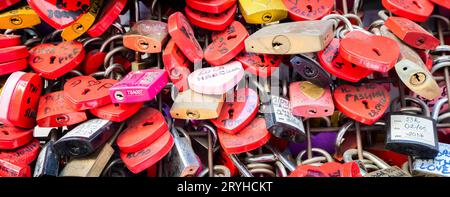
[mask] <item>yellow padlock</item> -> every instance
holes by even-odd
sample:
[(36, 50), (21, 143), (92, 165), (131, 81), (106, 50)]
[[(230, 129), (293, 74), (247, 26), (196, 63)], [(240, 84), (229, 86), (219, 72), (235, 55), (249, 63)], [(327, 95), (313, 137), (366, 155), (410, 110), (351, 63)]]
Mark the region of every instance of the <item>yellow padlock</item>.
[(71, 41), (77, 38), (83, 34), (92, 26), (95, 21), (96, 17), (100, 10), (102, 6), (103, 2), (103, 0), (91, 0), (91, 5), (87, 13), (82, 15), (79, 19), (69, 26), (63, 29), (62, 33), (61, 34), (62, 38), (68, 41)]
[(29, 6), (24, 6), (17, 9), (8, 11), (1, 14), (0, 15), (0, 29), (20, 29), (32, 27), (36, 25), (41, 23), (41, 21), (37, 13)]
[(262, 24), (269, 23), (282, 20), (288, 17), (288, 11), (284, 4), (281, 0), (239, 0), (239, 8), (247, 24)]
[(178, 119), (189, 119), (198, 120), (213, 119), (218, 117), (220, 113), (223, 103), (224, 99), (224, 95), (209, 95), (198, 93), (189, 89), (178, 94), (171, 108), (170, 113), (173, 118)]

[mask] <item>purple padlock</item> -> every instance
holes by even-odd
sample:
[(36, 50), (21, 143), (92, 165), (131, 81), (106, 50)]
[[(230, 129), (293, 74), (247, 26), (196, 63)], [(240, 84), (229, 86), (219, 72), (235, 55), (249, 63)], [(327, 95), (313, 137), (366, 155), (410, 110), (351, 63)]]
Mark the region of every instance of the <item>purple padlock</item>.
[(147, 69), (145, 70), (133, 71), (129, 73), (119, 82), (112, 86), (109, 90), (110, 97), (113, 103), (128, 103), (143, 102), (152, 100), (165, 86), (168, 82), (168, 75), (166, 71), (162, 69)]

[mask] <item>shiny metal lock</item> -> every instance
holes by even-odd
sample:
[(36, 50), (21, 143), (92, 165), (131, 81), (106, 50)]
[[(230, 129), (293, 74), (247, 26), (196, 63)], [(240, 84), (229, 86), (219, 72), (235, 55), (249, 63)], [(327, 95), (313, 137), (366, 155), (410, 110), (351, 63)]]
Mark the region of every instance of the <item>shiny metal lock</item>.
[(50, 134), (52, 136), (51, 137), (50, 141), (45, 144), (42, 148), (37, 158), (34, 170), (33, 177), (37, 177), (50, 176), (54, 177), (58, 176), (59, 170), (60, 160), (60, 156), (56, 154), (56, 153), (53, 148), (53, 146), (56, 140), (57, 140), (58, 130), (52, 130)]
[(223, 103), (224, 99), (224, 95), (213, 95), (201, 94), (191, 90), (187, 90), (178, 94), (170, 110), (171, 116), (176, 119), (189, 119), (200, 120), (213, 119), (218, 117), (220, 113)]
[(290, 22), (272, 25), (264, 27), (249, 36), (245, 41), (245, 50), (248, 52), (268, 54), (295, 54), (321, 51), (330, 43), (333, 38), (333, 23), (329, 20), (318, 20), (314, 21), (310, 21)]
[(288, 15), (288, 11), (286, 7), (281, 0), (239, 0), (239, 8), (247, 24), (263, 24), (278, 21), (285, 19)]
[(141, 20), (134, 24), (130, 31), (127, 32), (123, 37), (123, 42), (124, 46), (135, 51), (145, 53), (158, 53), (162, 51), (162, 47), (167, 41), (169, 39), (167, 27), (167, 24), (163, 22), (152, 20)]
[[(182, 129), (176, 127), (171, 129), (174, 137), (174, 146), (172, 149), (164, 159), (163, 164), (166, 176), (171, 177), (191, 177), (195, 175), (200, 167), (200, 163), (191, 145), (191, 141), (189, 136), (178, 136), (178, 130)], [(184, 134), (186, 132), (181, 132)]]
[(307, 118), (312, 117), (318, 117), (329, 116), (333, 114), (334, 110), (334, 105), (330, 89), (327, 87), (323, 88), (316, 85), (308, 81), (302, 81), (298, 82), (294, 82), (290, 84), (289, 88), (292, 112), (293, 115)]
[(304, 55), (299, 54), (291, 58), (290, 62), (293, 67), (295, 72), (301, 75), (303, 79), (315, 84), (319, 86), (324, 88), (333, 87), (333, 82), (329, 74), (322, 68), (318, 62)]
[(450, 171), (449, 167), (450, 163), (450, 145), (448, 144), (443, 143), (439, 143), (439, 151), (436, 157), (432, 159), (416, 159), (413, 161), (412, 172), (414, 176), (419, 176), (436, 177), (434, 176), (443, 177), (450, 177)]
[(0, 14), (0, 29), (21, 29), (28, 28), (32, 27), (41, 23), (40, 17), (38, 15), (30, 6), (24, 6), (17, 9), (11, 10)]

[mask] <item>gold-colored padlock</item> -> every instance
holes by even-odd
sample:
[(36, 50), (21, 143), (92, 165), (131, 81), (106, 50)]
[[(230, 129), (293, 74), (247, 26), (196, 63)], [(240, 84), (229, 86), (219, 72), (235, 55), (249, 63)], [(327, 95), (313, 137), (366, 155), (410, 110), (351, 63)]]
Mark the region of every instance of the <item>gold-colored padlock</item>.
[(123, 37), (123, 45), (126, 47), (135, 51), (146, 53), (160, 53), (162, 50), (162, 46), (165, 44), (169, 37), (168, 36), (167, 24), (163, 22), (152, 20), (142, 20), (134, 24), (130, 31), (126, 33)]
[(1, 14), (0, 15), (0, 29), (20, 29), (32, 27), (36, 25), (41, 23), (41, 21), (37, 13), (29, 6), (24, 6), (17, 9), (8, 11)]
[(397, 41), (400, 47), (400, 56), (399, 60), (395, 65), (395, 69), (401, 81), (412, 91), (423, 97), (431, 100), (440, 96), (441, 92), (436, 80), (434, 80), (430, 71), (426, 67), (419, 55), (412, 49), (408, 46), (403, 43), (392, 33), (389, 30), (386, 26), (381, 26), (380, 31), (381, 35), (385, 36)]
[(195, 92), (191, 90), (187, 90), (178, 94), (174, 102), (170, 111), (171, 116), (176, 119), (193, 119), (198, 120), (213, 119), (218, 117), (220, 113), (223, 104), (224, 96), (222, 95), (210, 95), (202, 94)]
[(267, 26), (262, 28), (251, 35), (245, 40), (245, 48), (247, 52), (269, 54), (297, 54), (302, 53), (317, 52), (322, 50), (330, 43), (334, 36), (333, 23), (329, 20), (318, 20), (314, 21), (307, 21), (291, 22)]
[(77, 20), (69, 26), (63, 29), (62, 33), (61, 34), (62, 38), (68, 41), (71, 41), (77, 38), (83, 34), (93, 25), (98, 14), (101, 9), (103, 2), (103, 0), (91, 0), (91, 5), (87, 13), (84, 14)]
[(288, 15), (288, 11), (284, 4), (281, 0), (239, 0), (239, 8), (247, 24), (263, 24), (278, 21), (285, 19)]

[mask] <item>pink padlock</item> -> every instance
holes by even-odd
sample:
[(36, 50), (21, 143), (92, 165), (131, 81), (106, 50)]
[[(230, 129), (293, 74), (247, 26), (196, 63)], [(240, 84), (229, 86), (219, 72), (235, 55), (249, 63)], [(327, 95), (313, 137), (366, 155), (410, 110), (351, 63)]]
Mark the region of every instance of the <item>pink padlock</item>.
[(129, 73), (119, 82), (112, 86), (109, 90), (110, 97), (113, 103), (128, 103), (143, 102), (152, 100), (165, 86), (168, 82), (168, 76), (166, 71), (162, 69), (147, 69), (145, 70), (133, 71)]
[(237, 61), (232, 61), (232, 62), (225, 64), (221, 66), (211, 67), (199, 69), (190, 74), (188, 78), (189, 87), (194, 91), (200, 93), (205, 94), (209, 94), (220, 95), (225, 93), (232, 88), (241, 80), (244, 75), (244, 70), (241, 63)]
[(330, 89), (328, 88), (323, 88), (312, 83), (308, 81), (301, 81), (297, 82), (290, 83), (289, 91), (291, 104), (292, 115), (299, 116), (307, 118), (320, 117), (329, 116), (333, 114), (334, 110), (334, 105)]
[(8, 120), (8, 112), (12, 95), (15, 89), (17, 83), (18, 83), (22, 76), (26, 74), (26, 73), (21, 71), (17, 71), (17, 72), (12, 73), (8, 78), (3, 87), (2, 90), (0, 97), (0, 108), (0, 120), (3, 124), (12, 125)]

